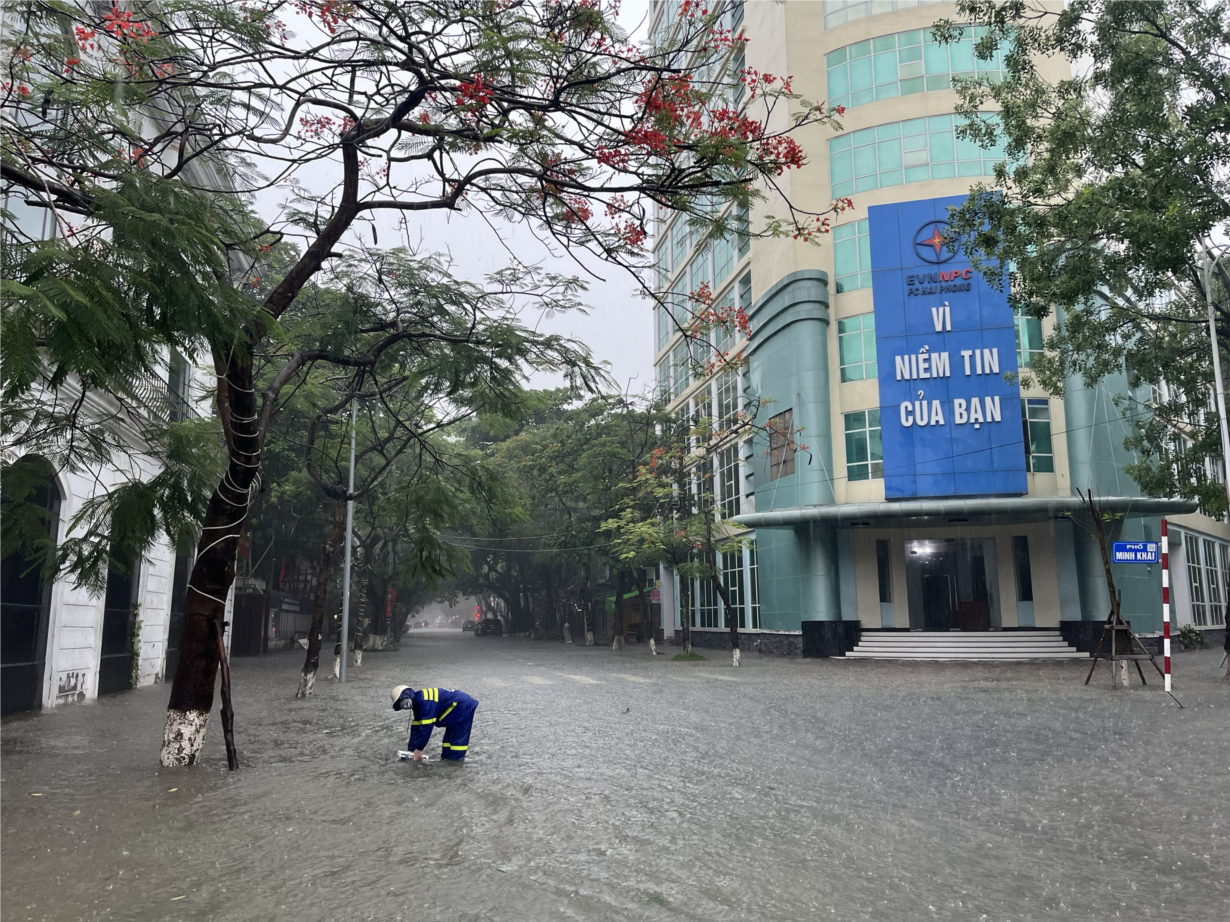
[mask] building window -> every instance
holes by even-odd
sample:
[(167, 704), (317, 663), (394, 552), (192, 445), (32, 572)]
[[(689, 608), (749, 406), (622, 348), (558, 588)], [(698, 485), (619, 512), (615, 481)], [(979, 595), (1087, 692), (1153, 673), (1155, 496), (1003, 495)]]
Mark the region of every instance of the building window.
[(719, 476), (719, 512), (721, 518), (726, 519), (738, 515), (740, 511), (740, 473), (741, 469), (738, 444), (733, 444), (719, 451), (717, 459)]
[(1026, 452), (1027, 470), (1035, 473), (1046, 472), (1054, 472), (1054, 463), (1049, 406), (1049, 401), (1044, 398), (1022, 399), (1022, 417)]
[(736, 253), (740, 260), (750, 252), (750, 238), (749, 234), (750, 224), (749, 212), (747, 206), (737, 206), (733, 214), (736, 231)]
[(1218, 543), (1211, 539), (1205, 538), (1202, 542), (1204, 553), (1209, 622), (1211, 624), (1219, 624), (1224, 617), (1225, 603), (1225, 590), (1222, 573), (1218, 556)]
[(5, 192), (0, 198), (0, 205), (8, 214), (0, 225), (0, 232), (12, 238), (14, 242), (30, 242), (50, 239), (56, 236), (56, 227), (55, 214), (49, 209), (26, 204), (27, 195), (23, 191), (19, 190), (15, 192)]
[(836, 292), (840, 293), (872, 286), (868, 221), (865, 219), (837, 226), (833, 232), (833, 246), (835, 266), (835, 277)]
[(879, 409), (872, 409), (844, 414), (847, 478), (850, 482), (883, 479), (883, 460)]
[(770, 448), (770, 482), (795, 473), (795, 450), (792, 409), (789, 409), (769, 419), (768, 423)]
[(848, 382), (876, 378), (878, 374), (876, 356), (876, 343), (873, 311), (863, 314), (838, 320), (838, 339), (841, 381)]
[(1028, 368), (1043, 354), (1043, 340), (1042, 323), (1040, 319), (1028, 316), (1018, 308), (1015, 312), (1015, 327), (1018, 368)]
[(694, 294), (700, 291), (702, 287), (708, 285), (712, 289), (712, 280), (709, 262), (710, 254), (707, 247), (695, 256), (689, 267), (690, 284), (689, 293)]
[(679, 398), (687, 388), (690, 382), (691, 366), (689, 342), (686, 338), (677, 344), (672, 353), (673, 379), (672, 399)]
[(676, 330), (676, 326), (670, 310), (666, 303), (661, 303), (656, 306), (658, 333), (658, 343), (657, 347), (659, 351), (670, 341)]
[[(849, 196), (856, 193), (908, 183), (957, 177), (972, 177), (993, 174), (995, 164), (1005, 159), (1003, 138), (992, 148), (982, 149), (974, 141), (956, 138), (954, 115), (943, 115), (886, 124), (842, 135), (829, 141), (831, 190), (834, 197)], [(997, 116), (989, 116), (987, 120), (996, 121)]]
[(679, 215), (672, 226), (671, 231), (671, 241), (672, 253), (670, 261), (673, 266), (678, 267), (683, 265), (691, 246), (689, 230), (685, 215)]
[(949, 44), (937, 43), (930, 29), (922, 29), (881, 36), (841, 48), (826, 55), (828, 99), (830, 105), (850, 108), (879, 100), (950, 88), (953, 76), (1002, 78), (1006, 50), (1002, 45), (988, 61), (977, 60), (974, 52), (975, 44), (986, 34), (983, 27), (965, 29), (960, 40)]
[(1196, 626), (1206, 626), (1209, 622), (1208, 604), (1205, 592), (1204, 571), (1201, 560), (1200, 539), (1193, 534), (1185, 534), (1185, 546), (1187, 561), (1190, 600), (1192, 620)]
[(733, 428), (739, 408), (739, 379), (737, 370), (729, 369), (721, 374), (717, 380), (717, 408), (718, 416), (717, 425), (719, 429), (728, 430)]
[(1018, 601), (1027, 602), (1033, 602), (1032, 577), (1027, 536), (1019, 535), (1012, 538), (1014, 566)]
[(828, 29), (875, 14), (922, 5), (936, 0), (826, 0), (823, 5), (824, 15), (824, 28)]
[(715, 288), (721, 284), (730, 273), (734, 265), (734, 242), (729, 236), (723, 235), (714, 240), (712, 252), (713, 256), (713, 280)]
[(749, 438), (742, 443), (742, 457), (745, 463), (743, 469), (743, 495), (746, 497), (754, 495), (754, 473), (750, 462), (754, 457), (753, 453), (752, 442)]
[(888, 539), (877, 539), (876, 543), (879, 601), (886, 604), (892, 602), (891, 560)]
[(718, 596), (715, 588), (710, 578), (706, 577), (697, 578), (696, 594), (696, 607), (694, 614), (693, 626), (701, 628), (714, 628), (719, 627), (718, 618)]

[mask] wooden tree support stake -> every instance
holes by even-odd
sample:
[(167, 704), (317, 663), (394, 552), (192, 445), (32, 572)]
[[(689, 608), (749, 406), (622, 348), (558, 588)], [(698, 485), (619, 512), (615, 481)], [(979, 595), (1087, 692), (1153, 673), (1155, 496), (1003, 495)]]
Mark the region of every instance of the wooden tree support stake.
[[(1165, 674), (1154, 657), (1147, 649), (1116, 610), (1109, 615), (1104, 624), (1102, 635), (1095, 650), (1092, 663), (1084, 684), (1089, 684), (1099, 659), (1107, 659), (1111, 665), (1112, 688), (1116, 687), (1115, 664), (1120, 661), (1132, 661), (1135, 665), (1143, 685), (1147, 685), (1141, 664), (1141, 660), (1149, 660), (1161, 676)], [(1109, 638), (1109, 653), (1102, 654), (1103, 646)]]
[[(222, 702), (221, 715), (228, 766), (231, 771), (238, 769), (238, 760), (234, 737), (234, 714), (231, 697), (230, 671), (224, 643), (222, 630), (218, 630), (218, 623), (215, 619), (211, 624), (211, 629), (215, 637), (218, 651), (221, 680), (221, 694)], [(223, 629), (227, 626), (224, 621)]]

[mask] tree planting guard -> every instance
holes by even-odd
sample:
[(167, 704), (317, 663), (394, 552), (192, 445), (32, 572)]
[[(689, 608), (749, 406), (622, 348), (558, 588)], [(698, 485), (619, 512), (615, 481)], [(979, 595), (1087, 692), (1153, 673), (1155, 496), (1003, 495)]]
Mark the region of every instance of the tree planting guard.
[(461, 761), (467, 754), (473, 717), (479, 702), (464, 692), (445, 688), (426, 688), (416, 691), (403, 684), (392, 689), (393, 710), (397, 711), (412, 708), (411, 732), (407, 747), (416, 763), (422, 760), (423, 752), (435, 727), (444, 728), (441, 759)]

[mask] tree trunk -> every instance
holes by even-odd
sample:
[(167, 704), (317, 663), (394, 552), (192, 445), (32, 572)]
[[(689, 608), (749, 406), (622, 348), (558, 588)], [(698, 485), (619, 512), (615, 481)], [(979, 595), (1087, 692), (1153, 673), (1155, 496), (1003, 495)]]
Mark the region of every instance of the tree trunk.
[(622, 578), (617, 570), (615, 581), (615, 595), (612, 624), (612, 651), (618, 651), (624, 648), (622, 605)]
[(733, 610), (727, 590), (723, 584), (717, 566), (717, 551), (712, 537), (713, 525), (712, 515), (706, 515), (705, 537), (706, 565), (715, 589), (722, 602), (729, 625), (733, 667), (739, 667), (741, 658), (738, 613)]
[(333, 556), (344, 537), (346, 504), (345, 500), (338, 500), (335, 505), (331, 531), (321, 551), (311, 624), (309, 630), (307, 653), (295, 697), (306, 697), (312, 694), (320, 657), (321, 641)]
[(679, 604), (683, 652), (686, 656), (692, 653), (691, 623), (692, 619), (692, 601), (691, 596), (693, 591), (691, 578), (680, 576)]
[(649, 640), (649, 647), (650, 655), (656, 655), (656, 646), (655, 642), (656, 632), (650, 601), (645, 591), (643, 577), (638, 568), (630, 566), (640, 601), (645, 614), (647, 631)]
[(710, 578), (721, 600), (729, 623), (732, 652), (732, 666), (736, 667), (740, 666), (740, 638), (738, 625), (739, 621), (738, 613), (734, 611), (731, 605), (728, 592), (722, 583), (715, 567), (710, 566)]
[(360, 573), (356, 619), (356, 631), (353, 662), (356, 667), (361, 666), (363, 653), (363, 641), (368, 629), (367, 605), (368, 601), (368, 585), (370, 573), (370, 568), (367, 563), (366, 554), (360, 566)]
[(1111, 602), (1111, 613), (1113, 621), (1117, 622), (1120, 611), (1119, 597), (1115, 586), (1112, 568), (1107, 550), (1107, 542), (1100, 510), (1095, 503), (1092, 497), (1092, 490), (1089, 488), (1086, 495), (1081, 498), (1093, 521), (1103, 564), (1105, 577), (1107, 584)]
[(251, 359), (243, 357), (232, 358), (226, 368), (224, 389), (229, 406), (219, 411), (230, 422), (229, 462), (222, 479), (209, 500), (188, 589), (177, 670), (171, 691), (159, 762), (166, 767), (196, 764), (203, 746), (220, 662), (216, 637), (223, 629), (225, 602), (234, 580), (236, 554), (260, 465), (257, 404), (253, 386)]

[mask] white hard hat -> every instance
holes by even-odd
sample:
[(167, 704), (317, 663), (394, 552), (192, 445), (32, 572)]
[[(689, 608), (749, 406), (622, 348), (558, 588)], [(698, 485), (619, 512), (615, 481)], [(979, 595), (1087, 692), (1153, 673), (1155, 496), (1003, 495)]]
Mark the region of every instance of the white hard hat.
[(393, 704), (396, 704), (403, 692), (407, 691), (410, 687), (406, 685), (397, 685), (392, 689), (391, 696)]

